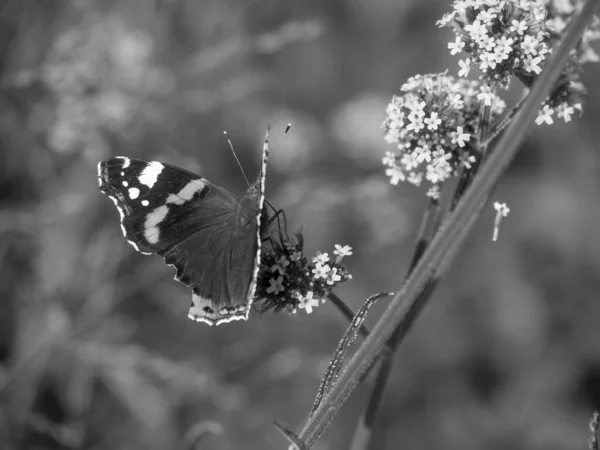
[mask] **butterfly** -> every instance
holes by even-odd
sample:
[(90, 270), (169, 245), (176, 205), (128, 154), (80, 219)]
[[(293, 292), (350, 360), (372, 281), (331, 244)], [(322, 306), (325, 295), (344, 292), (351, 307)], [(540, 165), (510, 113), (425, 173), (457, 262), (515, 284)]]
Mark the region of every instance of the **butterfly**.
[(99, 189), (113, 201), (121, 216), (121, 226), (124, 236), (135, 249), (144, 254), (160, 254), (167, 264), (176, 268), (175, 279), (192, 289), (192, 301), (188, 317), (195, 321), (215, 325), (248, 318), (255, 293), (261, 258), (261, 238), (268, 226), (264, 192), (268, 154), (268, 130), (262, 152), (262, 165), (258, 178), (241, 197), (237, 198), (227, 190), (187, 170), (161, 162), (139, 160), (121, 156), (108, 158), (98, 164)]

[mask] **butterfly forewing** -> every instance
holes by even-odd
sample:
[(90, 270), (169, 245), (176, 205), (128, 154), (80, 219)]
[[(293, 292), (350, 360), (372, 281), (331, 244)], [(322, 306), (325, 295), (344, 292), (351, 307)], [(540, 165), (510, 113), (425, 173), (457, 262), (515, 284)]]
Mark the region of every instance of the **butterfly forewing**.
[(174, 266), (177, 271), (175, 279), (192, 288), (193, 300), (189, 318), (213, 325), (240, 319), (247, 319), (254, 293), (260, 255), (260, 213), (264, 196), (264, 169), (255, 189), (251, 189), (239, 200), (226, 190), (190, 172), (164, 163), (130, 159), (126, 157), (115, 157), (99, 162), (98, 169), (100, 190), (112, 199), (120, 213), (123, 233), (129, 242), (139, 251), (146, 254), (157, 253), (163, 256), (167, 264)]
[[(157, 253), (186, 238), (194, 221), (190, 213), (196, 209), (207, 195), (215, 191), (215, 186), (206, 180), (192, 173), (179, 168), (155, 161), (150, 162), (122, 157), (114, 157), (100, 162), (98, 166), (98, 176), (101, 191), (112, 199), (120, 213), (122, 230), (129, 242), (139, 251), (146, 254)], [(216, 204), (219, 213), (225, 213), (236, 201), (235, 197), (221, 188), (219, 193), (220, 201)]]

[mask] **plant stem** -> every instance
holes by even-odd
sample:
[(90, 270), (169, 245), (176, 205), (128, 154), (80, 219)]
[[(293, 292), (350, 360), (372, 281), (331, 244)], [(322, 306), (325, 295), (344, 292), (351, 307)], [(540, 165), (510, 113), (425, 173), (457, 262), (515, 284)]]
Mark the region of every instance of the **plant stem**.
[[(352, 450), (363, 450), (367, 448), (372, 434), (372, 430), (377, 414), (381, 407), (384, 393), (393, 363), (393, 358), (401, 342), (412, 326), (413, 320), (420, 312), (435, 290), (439, 282), (441, 275), (438, 271), (426, 285), (425, 289), (420, 293), (411, 316), (407, 318), (407, 322), (400, 324), (389, 341), (385, 358), (382, 360), (371, 396), (367, 405), (366, 411), (362, 421), (362, 425), (357, 430), (354, 436)], [(486, 147), (479, 147), (480, 157), (470, 170), (464, 170), (454, 193), (451, 205), (451, 211), (455, 207), (458, 201), (472, 180), (477, 171), (486, 151)], [(488, 129), (491, 115), (491, 105), (481, 104), (477, 143), (481, 142)], [(407, 277), (420, 259), (430, 239), (428, 239), (423, 249), (416, 248)], [(362, 446), (358, 446), (358, 442), (363, 442)]]
[(337, 381), (325, 397), (319, 407), (307, 422), (299, 437), (305, 444), (307, 449), (311, 448), (357, 385), (364, 374), (384, 347), (400, 324), (409, 320), (417, 305), (420, 294), (445, 258), (447, 254), (456, 251), (462, 234), (474, 220), (482, 209), (489, 194), (516, 154), (531, 124), (537, 116), (540, 103), (546, 98), (569, 56), (569, 51), (574, 47), (586, 26), (594, 18), (593, 14), (600, 2), (599, 0), (587, 0), (579, 14), (571, 20), (564, 38), (555, 52), (551, 56), (539, 78), (533, 85), (529, 96), (517, 120), (512, 121), (498, 143), (499, 151), (492, 152), (481, 165), (480, 172), (467, 189), (461, 201), (440, 228), (407, 281), (402, 288), (395, 296), (376, 324), (368, 338), (362, 343), (340, 374)]
[[(335, 293), (331, 292), (329, 298), (332, 302), (342, 313), (348, 320), (350, 324), (353, 319), (355, 314), (349, 306), (339, 297)], [(361, 324), (360, 328), (361, 335), (366, 339), (370, 333), (367, 327), (363, 324)]]
[[(360, 419), (352, 441), (351, 450), (360, 450), (365, 448), (369, 445), (372, 428), (378, 411), (382, 403), (384, 390), (393, 364), (393, 355), (396, 347), (395, 343), (396, 337), (395, 333), (388, 343), (386, 350), (380, 355), (381, 359), (377, 375), (372, 392), (367, 405), (364, 416)], [(439, 225), (440, 207), (438, 199), (431, 199), (428, 208), (423, 215), (415, 247), (406, 277), (407, 279), (425, 251)], [(424, 294), (427, 290), (430, 294), (433, 289), (425, 289)], [(397, 333), (402, 333), (399, 327)], [(365, 374), (369, 373), (373, 366)]]

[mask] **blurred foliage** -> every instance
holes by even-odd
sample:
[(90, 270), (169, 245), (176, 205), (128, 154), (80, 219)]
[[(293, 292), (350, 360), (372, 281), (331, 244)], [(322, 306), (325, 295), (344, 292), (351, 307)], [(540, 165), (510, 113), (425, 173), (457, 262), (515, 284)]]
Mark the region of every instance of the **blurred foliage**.
[[(355, 278), (337, 293), (357, 309), (370, 293), (397, 289), (402, 280), (425, 204), (423, 192), (414, 187), (391, 188), (379, 162), (386, 149), (381, 128), (387, 102), (409, 76), (456, 66), (446, 48), (450, 35), (433, 25), (449, 5), (438, 0), (404, 2), (343, 0), (324, 2), (134, 0), (43, 2), (36, 0), (8, 0), (0, 13), (0, 210), (0, 447), (5, 448), (171, 449), (176, 448), (281, 448), (285, 443), (270, 424), (275, 419), (293, 428), (305, 419), (328, 359), (348, 324), (329, 303), (310, 315), (265, 315), (214, 329), (188, 321), (189, 294), (158, 257), (140, 256), (122, 239), (114, 206), (97, 190), (96, 163), (111, 154), (158, 159), (187, 168), (239, 193), (245, 185), (221, 133), (228, 129), (244, 168), (251, 174), (258, 171), (260, 140), (268, 123), (276, 134), (290, 121), (294, 127), (271, 162), (266, 196), (285, 211), (292, 228), (303, 224), (307, 254), (342, 243), (355, 248), (347, 266)], [(496, 244), (491, 242), (494, 212), (491, 207), (401, 350), (372, 448), (420, 447), (585, 449), (591, 410), (600, 408), (600, 227), (598, 150), (600, 110), (599, 68), (590, 65), (583, 77), (589, 91), (582, 120), (535, 129), (494, 196), (511, 207)], [(346, 448), (369, 390), (362, 388), (348, 403), (317, 448)], [(382, 299), (367, 322), (386, 307)], [(510, 106), (518, 94), (509, 92), (505, 99)]]

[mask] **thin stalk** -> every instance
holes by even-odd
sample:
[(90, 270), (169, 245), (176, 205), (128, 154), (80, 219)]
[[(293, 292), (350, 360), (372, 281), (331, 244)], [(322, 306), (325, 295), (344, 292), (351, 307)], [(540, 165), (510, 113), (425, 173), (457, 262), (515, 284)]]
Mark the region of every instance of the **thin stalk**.
[[(348, 320), (350, 324), (351, 323), (355, 315), (351, 308), (339, 297), (335, 293), (331, 292), (329, 298), (332, 302)], [(369, 329), (362, 323), (360, 327), (360, 332), (363, 337), (367, 338), (370, 333)]]
[(520, 110), (522, 107), (527, 97), (525, 96), (520, 99), (518, 103), (511, 108), (511, 110), (506, 113), (499, 119), (494, 123), (481, 141), (481, 145), (486, 147), (490, 144), (492, 140), (496, 138), (508, 125)]
[(357, 385), (364, 374), (384, 347), (400, 324), (407, 321), (415, 307), (420, 294), (432, 278), (448, 252), (456, 251), (462, 233), (485, 206), (485, 201), (502, 174), (516, 154), (531, 124), (537, 116), (540, 103), (546, 98), (569, 56), (569, 51), (574, 47), (585, 28), (591, 20), (600, 0), (587, 0), (582, 8), (581, 13), (570, 22), (565, 37), (549, 60), (538, 80), (534, 83), (530, 94), (517, 120), (512, 121), (498, 142), (498, 146), (502, 151), (492, 152), (481, 166), (479, 175), (475, 178), (456, 208), (442, 225), (406, 283), (393, 299), (376, 324), (368, 338), (363, 342), (341, 373), (337, 381), (325, 397), (319, 407), (307, 422), (299, 437), (305, 444), (307, 449), (311, 448)]
[(483, 139), (486, 134), (488, 128), (491, 115), (491, 105), (481, 104), (480, 115), (481, 118), (478, 129), (478, 135), (479, 157), (475, 162), (470, 169), (465, 168), (464, 167), (460, 178), (451, 203), (450, 209), (454, 210), (458, 202), (462, 197), (465, 191), (472, 181), (485, 157), (487, 149), (487, 145), (482, 144)]

